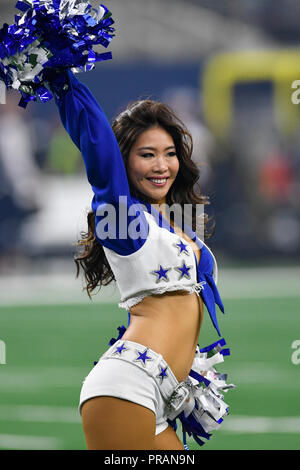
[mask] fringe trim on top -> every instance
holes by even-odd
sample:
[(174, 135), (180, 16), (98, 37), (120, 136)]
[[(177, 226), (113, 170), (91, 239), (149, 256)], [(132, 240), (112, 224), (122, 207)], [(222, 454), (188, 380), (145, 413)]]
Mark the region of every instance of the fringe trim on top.
[(167, 286), (148, 290), (141, 293), (138, 296), (130, 298), (118, 304), (119, 307), (128, 310), (139, 303), (145, 298), (153, 294), (157, 295), (164, 294), (164, 293), (178, 290), (185, 291), (189, 292), (191, 294), (195, 292), (198, 296), (204, 288), (205, 281), (201, 281), (201, 282), (196, 284), (192, 286), (183, 286), (179, 285), (175, 286)]

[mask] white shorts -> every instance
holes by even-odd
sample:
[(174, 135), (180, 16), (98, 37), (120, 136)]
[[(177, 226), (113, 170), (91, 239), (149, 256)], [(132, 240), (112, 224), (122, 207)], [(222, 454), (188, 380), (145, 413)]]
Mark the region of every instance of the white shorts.
[(80, 395), (79, 405), (78, 410), (81, 415), (81, 408), (84, 402), (91, 398), (99, 396), (110, 396), (130, 401), (136, 403), (152, 410), (156, 417), (156, 435), (162, 432), (168, 427), (167, 416), (167, 401), (172, 394), (175, 388), (179, 383), (171, 370), (161, 355), (138, 343), (127, 341), (118, 340), (100, 359), (84, 380)]

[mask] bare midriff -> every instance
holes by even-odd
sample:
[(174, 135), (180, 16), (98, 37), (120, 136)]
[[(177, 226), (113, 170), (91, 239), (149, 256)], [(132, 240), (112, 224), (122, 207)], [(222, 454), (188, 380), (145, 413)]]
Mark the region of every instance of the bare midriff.
[[(179, 382), (183, 381), (187, 378), (193, 362), (203, 317), (203, 306), (201, 298), (195, 293), (191, 294), (185, 291), (178, 291), (180, 290), (157, 295), (151, 295), (147, 297), (130, 309), (131, 318), (129, 327), (121, 339), (128, 340), (142, 344), (163, 356)], [(185, 239), (189, 241), (195, 253), (198, 263), (200, 258), (200, 252), (198, 246), (194, 243), (186, 236), (182, 235)]]

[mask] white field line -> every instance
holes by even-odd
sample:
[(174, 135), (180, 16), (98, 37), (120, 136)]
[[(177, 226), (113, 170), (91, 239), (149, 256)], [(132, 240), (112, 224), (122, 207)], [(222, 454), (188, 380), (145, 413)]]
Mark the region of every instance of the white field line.
[[(41, 367), (24, 367), (11, 366), (8, 364), (0, 366), (0, 392), (16, 395), (25, 393), (29, 394), (49, 390), (58, 390), (62, 388), (77, 389), (79, 395), (82, 383), (85, 378), (93, 367), (93, 362), (89, 366), (83, 367), (57, 367), (53, 366)], [(234, 383), (239, 388), (240, 386), (255, 387), (260, 386), (266, 389), (273, 388), (285, 390), (291, 390), (300, 389), (300, 376), (297, 366), (290, 366), (289, 362), (286, 367), (273, 364), (271, 368), (269, 362), (244, 362), (240, 364), (232, 364), (227, 372), (229, 373), (229, 381)], [(218, 369), (222, 372), (222, 363)], [(99, 358), (95, 356), (95, 361)]]
[(4, 449), (27, 450), (57, 450), (62, 449), (62, 440), (55, 437), (46, 437), (25, 435), (5, 434), (0, 434), (0, 448)]
[[(0, 306), (19, 305), (41, 305), (64, 304), (87, 304), (91, 302), (83, 289), (84, 284), (83, 280), (75, 279), (74, 271), (66, 272), (58, 266), (58, 269), (53, 271), (53, 266), (47, 273), (0, 276)], [(258, 298), (300, 296), (300, 268), (259, 268), (237, 269), (224, 269), (220, 267), (218, 287), (222, 298)], [(93, 297), (93, 303), (97, 304), (106, 303), (117, 303), (120, 299), (117, 286), (113, 283), (101, 289), (99, 293)]]
[(31, 405), (13, 405), (0, 405), (0, 421), (17, 421), (32, 422), (55, 423), (67, 423), (76, 424), (81, 423), (80, 415), (76, 407), (49, 406)]
[[(17, 275), (4, 277), (0, 277), (0, 306), (50, 305), (57, 304), (82, 304), (86, 305), (91, 303), (85, 290), (83, 290), (84, 282), (74, 278), (74, 273), (44, 273), (32, 275)], [(92, 297), (95, 304), (108, 303), (115, 303), (119, 301), (118, 291), (116, 286), (113, 284), (104, 288), (96, 295)]]
[[(32, 367), (28, 368), (24, 367), (16, 367), (8, 365), (9, 364), (1, 366), (0, 373), (1, 380), (0, 383), (0, 392), (8, 392), (12, 394), (27, 393), (29, 394), (48, 389), (73, 388), (78, 388), (78, 394), (80, 391), (81, 385), (84, 379), (92, 368), (93, 364), (91, 362), (90, 367)], [(95, 361), (98, 359), (96, 356)]]
[[(44, 406), (26, 405), (0, 405), (0, 421), (14, 421), (33, 422), (56, 423), (61, 423), (80, 424), (81, 420), (77, 409), (70, 407)], [(224, 420), (219, 431), (238, 433), (300, 433), (300, 416), (288, 417), (241, 416), (234, 416), (228, 415)], [(59, 443), (46, 440), (49, 438), (43, 438), (41, 436), (37, 442), (38, 447), (44, 445), (43, 439), (51, 446), (55, 446)], [(0, 437), (0, 446), (3, 445), (1, 438), (2, 434)], [(27, 437), (33, 439), (32, 435)]]
[(224, 299), (229, 298), (275, 298), (295, 296), (300, 296), (300, 267), (280, 268), (282, 267), (266, 268), (230, 269), (220, 269), (218, 287), (221, 295)]
[(295, 433), (300, 435), (300, 417), (278, 417), (246, 416), (227, 416), (221, 425), (220, 430), (228, 432), (239, 433)]
[[(246, 385), (252, 387), (274, 387), (277, 389), (287, 389), (291, 390), (296, 389), (300, 389), (300, 376), (298, 368), (290, 362), (288, 362), (284, 365), (266, 362), (258, 362), (244, 361), (238, 364), (231, 364), (228, 370), (230, 381), (236, 384), (237, 388), (240, 385)], [(221, 363), (219, 369), (221, 372), (222, 365)]]

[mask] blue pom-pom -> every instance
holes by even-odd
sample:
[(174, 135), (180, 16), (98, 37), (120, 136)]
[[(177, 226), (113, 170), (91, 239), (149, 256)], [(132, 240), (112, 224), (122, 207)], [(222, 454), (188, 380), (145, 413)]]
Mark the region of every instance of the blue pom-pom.
[(109, 340), (109, 345), (111, 346), (117, 342), (118, 340), (122, 338), (126, 330), (126, 327), (125, 326), (121, 326), (117, 328), (119, 332), (118, 337), (116, 338), (111, 338), (110, 342)]
[[(43, 102), (48, 101), (54, 97), (50, 91), (49, 70), (57, 69), (65, 72), (69, 68), (75, 73), (92, 70), (97, 62), (112, 59), (111, 52), (99, 53), (94, 51), (93, 46), (100, 45), (107, 49), (114, 35), (113, 20), (109, 11), (103, 4), (96, 9), (86, 0), (19, 0), (16, 5), (22, 14), (15, 16), (15, 23), (11, 25), (4, 24), (0, 32), (0, 78), (8, 88), (18, 89), (22, 96), (20, 106), (25, 107), (29, 101), (36, 101), (38, 97)], [(65, 83), (61, 83), (61, 90), (64, 90)], [(56, 86), (56, 92), (60, 91)]]

